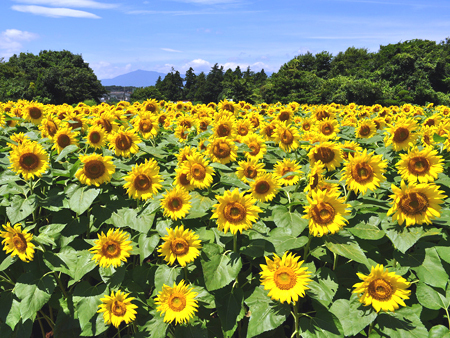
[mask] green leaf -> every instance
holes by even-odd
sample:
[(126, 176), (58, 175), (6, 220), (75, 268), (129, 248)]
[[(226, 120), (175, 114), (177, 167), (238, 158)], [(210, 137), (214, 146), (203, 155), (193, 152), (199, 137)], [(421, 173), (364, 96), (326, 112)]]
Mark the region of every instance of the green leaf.
[(25, 199), (18, 195), (14, 195), (10, 203), (11, 207), (6, 207), (6, 213), (12, 225), (16, 225), (15, 224), (21, 221), (30, 215), (34, 212), (38, 205), (36, 196), (32, 195)]
[(306, 291), (309, 296), (314, 299), (320, 302), (322, 305), (327, 306), (332, 303), (334, 296), (335, 295), (339, 285), (335, 280), (337, 279), (334, 272), (327, 268), (320, 268), (316, 273), (317, 278), (318, 282), (312, 281), (306, 286), (310, 289)]
[(166, 157), (167, 155), (167, 153), (163, 151), (159, 148), (153, 147), (148, 146), (143, 143), (140, 143), (139, 146), (140, 149), (156, 158), (162, 159)]
[(208, 333), (207, 329), (202, 327), (198, 325), (194, 326), (193, 325), (183, 326), (179, 326), (179, 325), (175, 327), (174, 336), (177, 338), (208, 338)]
[(314, 317), (301, 317), (299, 321), (299, 329), (300, 333), (303, 338), (335, 338), (344, 336), (342, 327), (337, 317), (326, 308), (322, 306), (314, 306), (318, 309)]
[(147, 321), (144, 325), (140, 327), (141, 332), (143, 328), (148, 334), (150, 338), (167, 338), (166, 331), (170, 324), (164, 322), (164, 315), (163, 315), (159, 312), (154, 311), (150, 311), (153, 316), (151, 320)]
[(239, 188), (243, 190), (249, 190), (250, 186), (247, 184), (243, 182), (237, 177), (235, 173), (223, 173), (220, 177), (220, 182), (225, 185), (228, 186), (235, 187)]
[(276, 228), (270, 231), (268, 241), (272, 244), (274, 248), (276, 253), (281, 256), (287, 251), (304, 247), (308, 242), (308, 237), (304, 236), (298, 237), (287, 234), (285, 228)]
[(423, 338), (428, 336), (428, 332), (418, 316), (412, 313), (413, 312), (404, 314), (400, 311), (397, 311), (392, 313), (380, 313), (377, 318), (376, 324), (373, 330), (374, 333), (378, 333), (381, 337), (400, 338), (408, 337), (415, 338)]
[(367, 240), (377, 240), (382, 238), (386, 233), (377, 226), (377, 225), (381, 223), (380, 218), (373, 216), (369, 218), (368, 222), (362, 222), (357, 224), (353, 227), (346, 229), (350, 232), (355, 236), (362, 239)]
[(59, 238), (61, 236), (61, 232), (65, 227), (68, 224), (50, 224), (50, 225), (43, 227), (39, 229), (39, 235), (35, 237), (34, 238), (35, 241), (40, 244), (47, 245), (51, 244), (54, 248), (55, 247), (57, 246), (56, 242)]
[(334, 314), (339, 320), (342, 326), (345, 336), (355, 336), (361, 331), (375, 320), (378, 314), (370, 307), (366, 307), (361, 304), (358, 299), (358, 295), (352, 295), (350, 300), (343, 299), (339, 299), (334, 302), (330, 308), (330, 312)]
[(77, 149), (78, 151), (78, 146), (74, 144), (73, 144), (65, 147), (56, 158), (55, 161), (58, 162), (65, 158), (68, 154), (75, 152)]
[(70, 209), (79, 215), (83, 214), (92, 204), (102, 189), (91, 188), (84, 186), (80, 186), (73, 194), (70, 198), (69, 205)]
[(283, 324), (290, 313), (290, 305), (273, 301), (268, 295), (268, 291), (264, 290), (264, 286), (257, 286), (250, 296), (245, 301), (245, 302), (249, 308), (249, 312), (250, 316), (248, 325), (247, 338), (254, 337), (267, 331), (273, 330)]
[(191, 208), (189, 214), (184, 218), (187, 219), (193, 219), (202, 217), (208, 213), (215, 201), (206, 196), (202, 196), (197, 192), (190, 193), (190, 194), (192, 198), (190, 202), (191, 202)]
[[(97, 314), (98, 306), (102, 303), (100, 299), (109, 294), (107, 286), (105, 284), (97, 286), (91, 286), (87, 281), (83, 281), (77, 285), (73, 293), (73, 301), (82, 331), (81, 336), (95, 336), (107, 330), (109, 326), (104, 323), (103, 314)], [(99, 316), (101, 320), (97, 320)]]
[(126, 270), (125, 265), (123, 265), (116, 268), (112, 266), (106, 267), (100, 267), (99, 270), (100, 275), (103, 281), (108, 285), (110, 289), (115, 289), (120, 287), (124, 279)]
[(357, 242), (339, 235), (335, 234), (331, 235), (325, 236), (325, 244), (327, 248), (331, 251), (336, 254), (347, 258), (366, 265), (370, 270), (371, 265)]
[(244, 294), (242, 289), (238, 288), (233, 288), (231, 284), (214, 292), (215, 301), (217, 309), (218, 314), (221, 321), (222, 329), (225, 337), (232, 337), (238, 325), (238, 322), (245, 316), (245, 311), (243, 306)]
[(308, 220), (304, 219), (299, 213), (295, 212), (291, 213), (285, 206), (277, 206), (272, 209), (272, 214), (274, 222), (277, 227), (281, 227), (290, 230), (290, 234), (295, 237), (299, 236), (308, 225)]
[(138, 215), (137, 211), (133, 209), (127, 208), (122, 208), (113, 213), (109, 221), (113, 225), (119, 228), (128, 227), (142, 233), (147, 234), (152, 227), (155, 216), (155, 214), (144, 214)]
[(22, 320), (31, 319), (34, 321), (36, 314), (49, 300), (53, 292), (56, 285), (56, 281), (52, 275), (45, 275), (44, 277), (36, 276), (31, 272), (22, 274), (18, 279), (14, 289), (14, 293), (21, 301), (19, 306), (22, 318)]
[(158, 244), (160, 239), (159, 235), (155, 233), (148, 237), (144, 234), (140, 234), (139, 236), (138, 243), (139, 247), (138, 250), (140, 257), (140, 264), (142, 265), (143, 261), (152, 254)]
[(215, 162), (212, 162), (208, 165), (212, 167), (212, 168), (219, 169), (225, 171), (229, 171), (233, 170), (229, 167), (223, 164)]
[(447, 283), (449, 279), (449, 277), (443, 266), (438, 254), (435, 248), (425, 248), (425, 258), (419, 266), (412, 268), (417, 274), (420, 280), (431, 286), (440, 288), (445, 289)]
[(425, 307), (431, 309), (435, 310), (439, 310), (440, 308), (447, 309), (449, 305), (450, 300), (445, 300), (445, 297), (441, 295), (431, 287), (423, 283), (419, 282), (417, 285), (416, 296), (420, 304)]
[(241, 259), (239, 255), (234, 252), (230, 254), (216, 254), (209, 257), (205, 258), (206, 254), (201, 256), (201, 263), (203, 270), (205, 282), (205, 285), (208, 291), (217, 290), (227, 285), (231, 282), (236, 279), (242, 267), (242, 263)]
[(430, 329), (428, 336), (428, 338), (450, 338), (450, 330), (446, 327), (442, 325), (436, 325)]
[(394, 225), (387, 222), (383, 222), (382, 226), (385, 231), (386, 235), (391, 241), (396, 249), (403, 253), (404, 253), (416, 243), (421, 238), (423, 234), (423, 230), (422, 226), (418, 226), (408, 227), (400, 226), (396, 224)]
[(181, 279), (181, 270), (183, 270), (179, 267), (170, 267), (164, 264), (160, 265), (159, 265), (155, 273), (155, 288), (156, 292), (158, 292), (162, 291), (163, 285), (167, 285), (171, 287), (172, 287), (174, 283), (178, 283)]
[(10, 330), (14, 330), (17, 324), (21, 321), (21, 317), (20, 304), (14, 295), (14, 294), (8, 291), (9, 292), (2, 292), (0, 295), (0, 320), (8, 325), (12, 329)]
[(5, 270), (10, 266), (17, 261), (18, 257), (16, 256), (13, 257), (9, 255), (6, 255), (2, 250), (2, 252), (0, 255), (0, 259), (3, 259), (0, 264), (0, 271), (4, 271)]

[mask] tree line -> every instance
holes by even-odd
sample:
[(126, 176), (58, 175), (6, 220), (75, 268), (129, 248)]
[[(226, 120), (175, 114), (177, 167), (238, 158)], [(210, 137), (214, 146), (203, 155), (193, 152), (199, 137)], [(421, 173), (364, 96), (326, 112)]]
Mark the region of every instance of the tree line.
[[(207, 74), (203, 72), (196, 74), (194, 68), (189, 68), (183, 76), (174, 68), (163, 78), (159, 78), (154, 86), (136, 88), (131, 97), (131, 101), (143, 101), (150, 98), (174, 101), (187, 100), (201, 103), (218, 102), (224, 99), (254, 103), (296, 102), (313, 104), (340, 103), (399, 105), (405, 103), (413, 103), (421, 105), (431, 102), (438, 104), (450, 105), (450, 37), (440, 42), (416, 39), (383, 46), (376, 52), (370, 52), (365, 48), (350, 47), (336, 55), (326, 51), (314, 54), (308, 52), (297, 56), (280, 67), (278, 71), (268, 76), (263, 69), (257, 73), (248, 67), (243, 71), (238, 67), (226, 70), (216, 63)], [(73, 104), (90, 99), (99, 102), (100, 98), (106, 91), (88, 64), (84, 62), (81, 55), (75, 55), (68, 51), (41, 51), (37, 56), (27, 52), (12, 56), (8, 61), (0, 60), (0, 101), (24, 99), (56, 104), (68, 103)]]

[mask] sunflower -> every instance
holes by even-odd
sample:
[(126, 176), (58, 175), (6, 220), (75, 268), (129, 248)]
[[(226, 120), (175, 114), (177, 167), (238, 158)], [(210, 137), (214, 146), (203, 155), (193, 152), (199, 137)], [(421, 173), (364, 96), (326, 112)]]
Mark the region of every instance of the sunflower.
[(240, 106), (239, 105), (229, 101), (225, 100), (219, 102), (218, 107), (219, 110), (225, 110), (230, 112), (234, 114), (238, 112), (240, 108)]
[(131, 129), (125, 130), (122, 126), (117, 132), (113, 133), (108, 137), (109, 143), (109, 148), (114, 150), (116, 156), (130, 157), (132, 154), (136, 154), (139, 150), (139, 146), (137, 144), (141, 142), (140, 137)]
[(24, 106), (22, 110), (23, 118), (27, 121), (32, 123), (36, 125), (39, 125), (44, 117), (44, 110), (45, 106), (43, 104), (35, 102), (30, 102)]
[(353, 141), (343, 141), (345, 142), (340, 145), (341, 149), (343, 158), (347, 161), (357, 153), (359, 153), (363, 151), (363, 149), (357, 142)]
[(166, 228), (168, 235), (161, 238), (164, 242), (157, 251), (161, 253), (159, 256), (164, 256), (164, 260), (171, 265), (177, 260), (179, 264), (183, 267), (192, 262), (199, 256), (201, 246), (199, 236), (189, 229), (184, 229), (184, 225), (182, 225), (174, 229)]
[(303, 117), (297, 124), (301, 125), (300, 126), (300, 130), (306, 132), (311, 131), (315, 122), (311, 117)]
[(195, 126), (196, 124), (197, 134), (198, 134), (202, 133), (208, 130), (209, 125), (211, 124), (212, 120), (211, 118), (207, 116), (203, 116), (196, 120)]
[(262, 123), (260, 127), (260, 133), (266, 141), (274, 141), (275, 139), (275, 131), (276, 129), (277, 123), (273, 121), (274, 122), (268, 123)]
[(244, 137), (248, 135), (252, 131), (253, 127), (251, 121), (248, 119), (240, 119), (236, 121), (234, 127), (237, 133), (237, 139), (240, 143)]
[(11, 166), (8, 168), (17, 174), (16, 175), (22, 174), (22, 177), (26, 180), (33, 179), (34, 176), (41, 177), (44, 172), (49, 168), (48, 155), (44, 149), (38, 142), (29, 141), (18, 145), (14, 147), (10, 153), (10, 158)]
[(372, 120), (367, 119), (363, 119), (360, 123), (359, 121), (357, 128), (355, 128), (355, 134), (356, 138), (365, 138), (367, 139), (373, 137), (377, 131), (377, 127), (375, 122)]
[(419, 133), (421, 140), (421, 142), (424, 147), (433, 146), (436, 144), (433, 137), (436, 132), (437, 134), (437, 129), (438, 128), (434, 127), (423, 126), (420, 131)]
[(253, 197), (258, 200), (264, 202), (268, 202), (273, 200), (277, 193), (280, 188), (280, 183), (277, 176), (270, 173), (264, 173), (256, 177), (254, 181), (250, 182), (250, 190)]
[(106, 134), (104, 128), (98, 125), (94, 125), (89, 128), (86, 136), (86, 140), (89, 146), (96, 149), (100, 149), (104, 147), (106, 144), (107, 139)]
[[(283, 186), (294, 185), (299, 182), (299, 175), (303, 173), (300, 169), (300, 165), (294, 160), (284, 158), (283, 160), (276, 163), (274, 167), (274, 171), (279, 177), (279, 181)], [(284, 177), (282, 177), (286, 175), (291, 172), (296, 174), (295, 175), (291, 175)]]
[(387, 161), (382, 159), (382, 155), (374, 155), (374, 151), (368, 154), (366, 149), (361, 153), (355, 153), (345, 165), (341, 172), (342, 175), (341, 180), (346, 180), (346, 185), (348, 189), (364, 195), (368, 189), (369, 190), (373, 191), (379, 187), (381, 182), (385, 181), (386, 179), (383, 175), (386, 171), (387, 165)]
[(101, 267), (105, 267), (106, 268), (112, 266), (116, 268), (120, 266), (122, 262), (126, 262), (128, 257), (130, 257), (130, 251), (134, 248), (129, 244), (133, 243), (129, 239), (129, 234), (120, 229), (109, 229), (106, 235), (102, 231), (101, 235), (97, 233), (98, 239), (94, 241), (94, 246), (88, 250), (95, 255), (91, 258)]
[(236, 161), (237, 153), (237, 147), (234, 142), (224, 137), (222, 138), (216, 138), (209, 144), (207, 149), (210, 157), (212, 161), (218, 163), (225, 164)]
[(191, 131), (191, 129), (187, 127), (182, 125), (178, 125), (175, 129), (174, 135), (177, 137), (178, 141), (182, 143), (187, 141), (189, 135)]
[(431, 147), (427, 147), (419, 151), (416, 147), (408, 152), (408, 154), (400, 154), (401, 159), (395, 164), (403, 180), (407, 180), (410, 184), (418, 181), (421, 183), (425, 183), (432, 182), (438, 178), (438, 174), (444, 172), (442, 156), (436, 155), (439, 153)]
[(46, 117), (42, 119), (41, 123), (39, 125), (39, 129), (41, 133), (42, 138), (50, 137), (54, 136), (59, 128), (59, 124), (61, 123), (59, 119), (51, 115), (47, 115)]
[(298, 131), (296, 127), (292, 125), (290, 125), (286, 122), (279, 122), (274, 132), (275, 134), (275, 142), (277, 142), (280, 148), (284, 150), (285, 152), (289, 152), (293, 151), (299, 147), (299, 142), (300, 136)]
[(77, 132), (72, 131), (72, 129), (68, 127), (64, 127), (59, 129), (58, 130), (51, 139), (54, 143), (55, 144), (51, 147), (56, 150), (58, 154), (66, 147), (70, 145), (78, 145), (78, 141), (76, 137), (80, 134)]
[(194, 299), (198, 294), (192, 290), (194, 289), (186, 285), (184, 279), (178, 285), (175, 282), (172, 287), (168, 286), (164, 284), (162, 290), (155, 299), (155, 303), (157, 306), (156, 310), (159, 312), (161, 317), (164, 313), (164, 322), (170, 323), (174, 321), (176, 324), (183, 323), (187, 323), (193, 317), (195, 312), (197, 312), (198, 304), (197, 300)]
[(308, 183), (304, 190), (306, 192), (315, 190), (320, 182), (324, 180), (325, 168), (324, 164), (320, 161), (320, 160), (316, 162), (311, 166), (310, 167), (310, 171), (308, 175)]
[(34, 244), (30, 242), (33, 238), (33, 235), (27, 232), (27, 230), (21, 230), (21, 223), (17, 223), (13, 228), (8, 221), (7, 224), (2, 226), (7, 231), (0, 231), (0, 237), (4, 238), (2, 242), (4, 246), (3, 250), (5, 250), (8, 255), (10, 252), (12, 257), (17, 256), (23, 261), (26, 262), (32, 261), (34, 256)]
[(358, 277), (364, 281), (353, 285), (354, 288), (353, 293), (359, 294), (359, 301), (366, 306), (372, 305), (377, 312), (381, 311), (394, 311), (399, 308), (399, 305), (406, 306), (403, 300), (409, 298), (411, 291), (406, 289), (411, 285), (408, 281), (394, 272), (390, 272), (378, 263), (376, 266), (371, 268), (371, 272), (368, 276), (361, 273), (357, 273)]
[(286, 107), (282, 109), (281, 109), (275, 118), (279, 121), (282, 122), (287, 122), (288, 124), (292, 122), (294, 116), (294, 112), (290, 107)]
[(165, 217), (169, 217), (175, 220), (184, 218), (188, 214), (191, 207), (191, 202), (190, 204), (191, 197), (187, 191), (178, 187), (176, 187), (171, 190), (166, 192), (163, 196), (160, 203), (163, 209), (163, 213)]
[(265, 164), (263, 163), (258, 163), (257, 159), (250, 158), (245, 161), (239, 161), (238, 164), (239, 165), (236, 171), (236, 176), (245, 183), (251, 182), (249, 181), (251, 180), (255, 180), (257, 176), (262, 174), (264, 172), (264, 168)]
[(252, 224), (258, 219), (258, 213), (263, 211), (259, 207), (255, 205), (256, 201), (251, 195), (244, 196), (244, 192), (240, 193), (236, 187), (233, 191), (225, 191), (224, 196), (216, 195), (216, 199), (218, 200), (218, 204), (213, 205), (213, 214), (210, 219), (217, 218), (218, 229), (226, 233), (230, 230), (232, 234), (236, 234), (239, 230), (240, 234), (244, 230), (252, 228)]
[(150, 112), (153, 114), (158, 114), (159, 111), (161, 107), (159, 103), (155, 99), (151, 99), (143, 102), (141, 106), (143, 111)]
[(108, 134), (112, 133), (118, 130), (119, 126), (117, 122), (115, 121), (116, 119), (115, 115), (111, 112), (103, 112), (101, 115), (93, 120), (93, 125), (97, 125), (102, 127), (105, 131)]
[(87, 120), (83, 113), (77, 113), (77, 111), (71, 111), (70, 113), (69, 111), (65, 117), (65, 120), (69, 127), (69, 128), (74, 129), (78, 129), (82, 131), (84, 133), (87, 128)]
[(252, 151), (248, 151), (244, 152), (245, 156), (248, 158), (250, 158), (258, 160), (263, 158), (267, 151), (267, 147), (265, 143), (263, 138), (259, 135), (254, 133), (250, 133), (250, 134), (243, 138), (241, 141), (248, 146), (251, 150)]
[(29, 142), (31, 141), (29, 137), (25, 134), (22, 132), (18, 132), (20, 133), (15, 133), (10, 136), (11, 141), (15, 142), (13, 143), (7, 143), (7, 145), (13, 149), (17, 147), (18, 145), (22, 145), (24, 143)]
[(189, 180), (190, 184), (199, 189), (205, 189), (212, 185), (214, 172), (213, 167), (209, 166), (209, 162), (199, 153), (194, 153), (194, 154), (187, 156), (187, 161), (184, 162), (182, 168), (186, 175), (187, 180)]
[(394, 194), (390, 196), (393, 199), (392, 206), (388, 211), (387, 216), (392, 214), (392, 221), (397, 221), (401, 225), (406, 221), (406, 227), (411, 225), (424, 223), (428, 224), (432, 223), (431, 219), (440, 217), (440, 205), (446, 197), (436, 184), (432, 183), (422, 183), (420, 184), (410, 183), (408, 187), (402, 179), (400, 189), (394, 185), (391, 185)]
[(317, 122), (315, 128), (316, 131), (321, 134), (328, 140), (336, 138), (337, 134), (340, 130), (338, 121), (335, 119), (326, 118)]
[(173, 184), (177, 187), (184, 189), (188, 191), (194, 190), (196, 187), (189, 182), (191, 181), (187, 179), (187, 175), (186, 171), (183, 170), (183, 168), (175, 168), (175, 177), (174, 182)]
[(213, 130), (214, 132), (213, 137), (215, 138), (222, 137), (226, 137), (231, 139), (235, 139), (236, 137), (236, 130), (234, 126), (234, 118), (227, 117), (223, 117), (213, 122)]
[(265, 256), (266, 264), (261, 264), (260, 266), (262, 270), (260, 273), (261, 277), (261, 284), (264, 285), (264, 289), (269, 291), (268, 295), (271, 299), (285, 303), (296, 303), (300, 297), (305, 297), (305, 291), (309, 289), (307, 286), (311, 279), (309, 279), (311, 272), (309, 272), (307, 267), (301, 267), (304, 261), (299, 261), (300, 257), (286, 251), (281, 258), (275, 254), (273, 260)]
[(97, 313), (103, 313), (103, 319), (106, 324), (112, 324), (118, 329), (123, 320), (127, 324), (135, 320), (136, 311), (134, 310), (138, 307), (130, 302), (136, 298), (132, 297), (126, 298), (130, 295), (118, 290), (117, 292), (111, 291), (111, 296), (103, 295), (106, 297), (99, 299), (103, 302), (99, 306)]
[(156, 161), (153, 159), (148, 160), (146, 159), (144, 163), (137, 165), (133, 166), (132, 171), (127, 173), (129, 174), (124, 177), (125, 182), (124, 186), (130, 198), (147, 200), (157, 194), (162, 187), (161, 183), (163, 180), (159, 174), (160, 169)]
[(410, 118), (399, 118), (394, 124), (387, 128), (387, 133), (384, 139), (384, 143), (386, 147), (392, 144), (394, 151), (400, 151), (406, 149), (415, 144), (417, 136), (415, 132), (417, 128), (417, 123), (414, 119)]
[(84, 155), (80, 156), (80, 160), (85, 165), (79, 169), (75, 175), (82, 184), (99, 186), (103, 183), (109, 182), (111, 178), (115, 171), (115, 166), (112, 161), (113, 157), (111, 156), (103, 156), (99, 154), (93, 154), (89, 155)]
[(327, 191), (317, 190), (315, 191), (311, 191), (311, 196), (307, 196), (309, 205), (305, 206), (305, 210), (306, 214), (303, 218), (309, 219), (309, 230), (310, 234), (316, 237), (321, 237), (324, 235), (337, 233), (338, 231), (342, 229), (347, 221), (343, 216), (348, 215), (349, 211), (345, 209), (351, 206), (345, 203), (345, 198), (338, 198), (339, 194), (329, 194)]
[(320, 160), (327, 168), (327, 170), (333, 170), (340, 166), (343, 160), (341, 151), (339, 145), (333, 142), (326, 141), (328, 142), (319, 143), (312, 147), (308, 154), (311, 165)]
[(156, 116), (148, 112), (145, 112), (138, 115), (132, 120), (132, 124), (136, 132), (139, 132), (143, 139), (148, 139), (156, 137), (159, 131), (159, 125)]

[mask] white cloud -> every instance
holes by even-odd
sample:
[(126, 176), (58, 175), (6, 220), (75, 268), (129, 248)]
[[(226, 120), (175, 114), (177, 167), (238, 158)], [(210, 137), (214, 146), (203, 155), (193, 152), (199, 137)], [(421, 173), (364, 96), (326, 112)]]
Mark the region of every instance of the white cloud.
[(132, 66), (131, 64), (127, 64), (124, 66), (120, 66), (114, 65), (108, 62), (102, 61), (99, 62), (89, 63), (89, 65), (93, 70), (97, 77), (100, 80), (113, 78), (120, 75), (128, 73), (132, 71)]
[(57, 7), (60, 6), (65, 7), (88, 8), (106, 9), (118, 7), (116, 4), (112, 4), (104, 3), (99, 2), (90, 0), (13, 0), (17, 2), (34, 5), (41, 5)]
[(182, 53), (182, 51), (172, 49), (168, 48), (162, 48), (160, 49), (168, 52)]
[(198, 73), (203, 72), (208, 73), (214, 65), (205, 60), (201, 59), (195, 59), (181, 66), (181, 72), (185, 72), (191, 67), (193, 68), (196, 73)]
[(38, 38), (39, 36), (37, 34), (25, 31), (14, 29), (7, 29), (0, 34), (0, 56), (7, 58), (22, 51), (23, 47), (22, 43), (30, 41)]
[(234, 3), (239, 2), (236, 0), (175, 0), (175, 1), (188, 3), (192, 3), (204, 5), (210, 5), (221, 4), (230, 3)]
[(99, 19), (100, 17), (94, 14), (87, 12), (79, 10), (75, 10), (67, 8), (54, 8), (39, 6), (32, 6), (34, 5), (26, 6), (16, 5), (11, 7), (14, 10), (21, 12), (31, 13), (37, 15), (57, 18), (62, 17), (87, 18), (94, 19)]

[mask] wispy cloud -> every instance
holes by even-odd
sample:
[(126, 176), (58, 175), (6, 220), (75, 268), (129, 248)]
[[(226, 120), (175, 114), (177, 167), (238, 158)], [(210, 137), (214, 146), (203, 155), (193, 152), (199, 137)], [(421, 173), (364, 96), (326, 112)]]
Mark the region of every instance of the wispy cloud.
[(240, 2), (237, 0), (171, 0), (174, 1), (189, 3), (192, 3), (204, 5), (208, 5), (223, 4), (235, 3)]
[(25, 31), (14, 29), (7, 29), (0, 34), (0, 56), (4, 57), (8, 57), (20, 52), (23, 46), (23, 42), (27, 42), (38, 38), (39, 36), (37, 34)]
[(77, 10), (66, 8), (54, 8), (39, 6), (30, 5), (30, 6), (15, 5), (11, 7), (15, 11), (30, 13), (43, 16), (50, 17), (58, 18), (63, 17), (86, 18), (95, 19), (100, 19), (100, 17), (94, 14), (85, 11)]
[(172, 49), (168, 48), (162, 48), (160, 49), (168, 52), (182, 53), (182, 51)]
[(16, 2), (25, 3), (23, 4), (40, 5), (58, 7), (66, 7), (85, 8), (108, 9), (118, 7), (118, 5), (114, 4), (103, 3), (95, 1), (89, 0), (13, 0)]
[(209, 11), (211, 12), (203, 11), (170, 11), (150, 10), (133, 10), (135, 11), (130, 11), (126, 13), (129, 14), (140, 14), (157, 15), (161, 14), (170, 15), (201, 15), (216, 14), (220, 14), (215, 12)]

